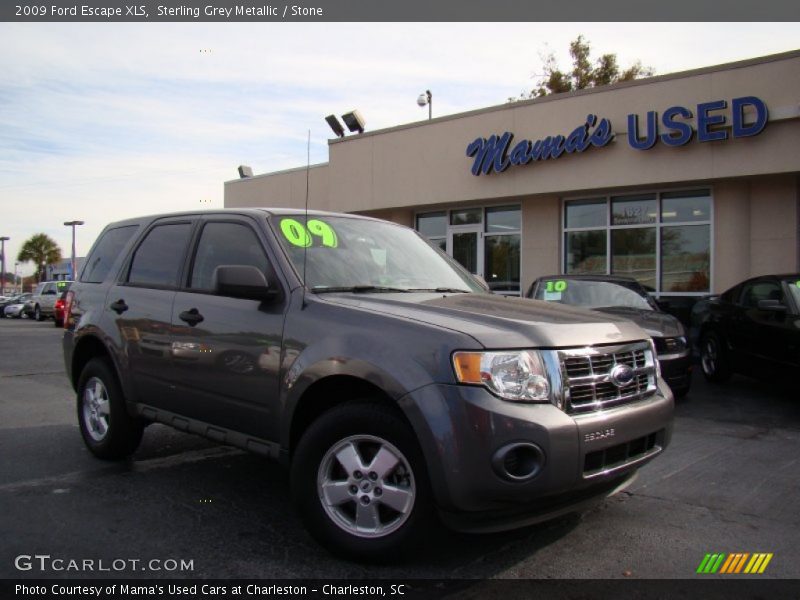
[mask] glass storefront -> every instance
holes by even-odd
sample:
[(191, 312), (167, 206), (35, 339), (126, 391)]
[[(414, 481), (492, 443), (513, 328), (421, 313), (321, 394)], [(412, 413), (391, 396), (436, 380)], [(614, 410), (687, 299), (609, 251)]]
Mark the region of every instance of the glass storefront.
[(564, 241), (564, 272), (569, 274), (602, 273), (633, 277), (655, 294), (701, 294), (710, 292), (711, 238), (711, 193), (706, 188), (686, 191), (634, 194), (565, 201), (563, 229)]
[(472, 273), (483, 277), (494, 292), (509, 295), (520, 295), (520, 254), (521, 208), (517, 206), (460, 209), (417, 214), (416, 227), (419, 232), (448, 253)]

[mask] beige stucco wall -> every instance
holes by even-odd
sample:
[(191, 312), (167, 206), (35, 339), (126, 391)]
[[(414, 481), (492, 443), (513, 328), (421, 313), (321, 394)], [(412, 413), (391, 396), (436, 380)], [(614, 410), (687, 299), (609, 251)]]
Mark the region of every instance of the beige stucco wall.
[(520, 278), (521, 292), (525, 292), (533, 281), (538, 277), (561, 272), (560, 254), (562, 245), (560, 241), (561, 229), (560, 225), (561, 199), (556, 195), (522, 198), (521, 266)]
[(308, 173), (308, 205), (310, 209), (323, 210), (331, 210), (330, 199), (329, 169), (327, 164), (313, 165), (309, 168), (301, 168), (265, 175), (225, 182), (224, 187), (224, 207), (271, 207), (304, 208), (306, 201), (307, 177)]

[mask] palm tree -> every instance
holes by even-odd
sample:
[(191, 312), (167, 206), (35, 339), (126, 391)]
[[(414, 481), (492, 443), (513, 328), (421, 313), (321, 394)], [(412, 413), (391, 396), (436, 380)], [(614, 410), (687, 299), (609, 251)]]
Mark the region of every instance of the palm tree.
[(45, 266), (56, 263), (62, 260), (62, 255), (61, 250), (55, 241), (47, 235), (43, 233), (39, 233), (34, 235), (24, 242), (18, 254), (17, 260), (20, 262), (33, 262), (36, 266), (36, 277), (37, 281), (41, 282), (45, 273)]

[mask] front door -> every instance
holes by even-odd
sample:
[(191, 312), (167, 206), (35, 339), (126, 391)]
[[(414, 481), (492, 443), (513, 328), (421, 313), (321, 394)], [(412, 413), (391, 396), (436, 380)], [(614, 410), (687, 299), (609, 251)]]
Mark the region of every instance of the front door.
[(172, 312), (172, 334), (170, 347), (180, 408), (177, 412), (206, 423), (241, 432), (265, 439), (276, 439), (281, 347), (286, 302), (264, 303), (260, 301), (219, 296), (214, 293), (214, 271), (220, 265), (247, 265), (256, 267), (271, 280), (271, 285), (279, 286), (264, 246), (255, 230), (247, 219), (209, 217), (201, 229), (186, 287), (176, 294)]
[(484, 276), (483, 267), (484, 262), (482, 236), (482, 225), (471, 225), (467, 226), (450, 227), (448, 230), (447, 247), (447, 253), (460, 263), (461, 265), (471, 273), (482, 277)]

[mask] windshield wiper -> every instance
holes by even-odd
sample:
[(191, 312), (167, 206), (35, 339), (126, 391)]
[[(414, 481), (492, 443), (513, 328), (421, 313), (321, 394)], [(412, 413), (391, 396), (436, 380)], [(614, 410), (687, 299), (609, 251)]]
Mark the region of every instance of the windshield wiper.
[(348, 292), (362, 293), (405, 292), (410, 291), (406, 289), (391, 287), (371, 285), (358, 285), (354, 286), (344, 286), (334, 287), (316, 286), (311, 289), (311, 293), (325, 293)]
[(413, 292), (423, 292), (446, 293), (470, 293), (470, 290), (467, 290), (455, 288), (441, 287), (435, 288), (411, 288), (406, 291)]

